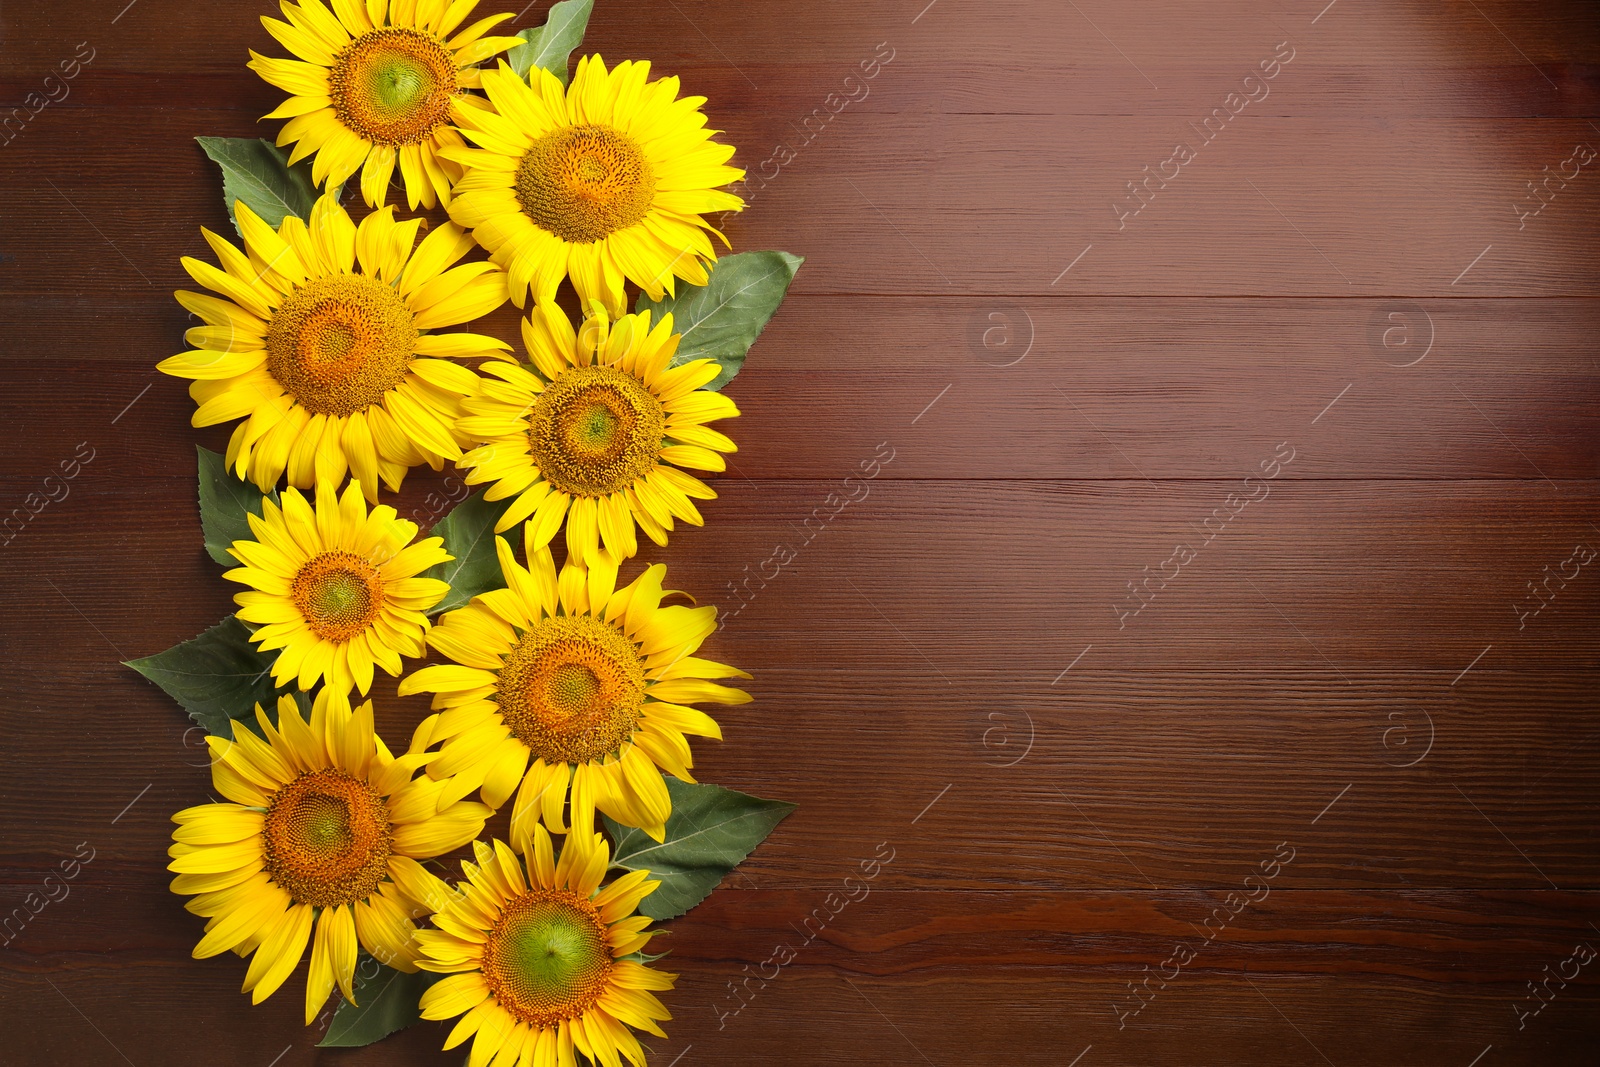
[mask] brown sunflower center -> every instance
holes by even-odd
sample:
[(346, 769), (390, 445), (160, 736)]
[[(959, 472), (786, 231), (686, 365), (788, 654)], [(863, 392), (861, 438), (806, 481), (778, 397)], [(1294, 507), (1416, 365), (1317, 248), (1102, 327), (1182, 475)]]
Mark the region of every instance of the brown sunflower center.
[(554, 129), (533, 142), (518, 165), (514, 183), (517, 200), (527, 216), (544, 229), (570, 243), (592, 243), (640, 222), (653, 204), (657, 178), (637, 142), (609, 126), (589, 125)]
[(661, 403), (638, 378), (611, 367), (593, 366), (566, 370), (541, 393), (529, 415), (527, 432), (532, 460), (552, 486), (572, 495), (605, 496), (625, 488), (656, 467), (666, 427)]
[(386, 804), (367, 784), (336, 768), (307, 772), (278, 789), (265, 816), (263, 834), (266, 872), (298, 902), (325, 908), (364, 899), (375, 891), (386, 873), (393, 836)]
[(498, 1003), (520, 1021), (538, 1028), (581, 1017), (606, 991), (613, 966), (604, 925), (594, 904), (567, 889), (533, 889), (507, 901), (483, 948), (481, 968), (485, 980)]
[(398, 146), (420, 143), (449, 121), (451, 96), (458, 91), (457, 69), (453, 56), (435, 37), (411, 28), (382, 28), (363, 34), (339, 52), (328, 74), (329, 96), (340, 124), (374, 144)]
[(636, 728), (645, 687), (644, 668), (635, 645), (616, 628), (592, 616), (558, 616), (545, 619), (524, 633), (508, 654), (499, 673), (496, 698), (505, 726), (546, 764), (592, 762), (617, 751)]
[(301, 565), (291, 584), (291, 599), (315, 635), (324, 640), (338, 643), (348, 641), (374, 624), (384, 602), (384, 581), (380, 571), (364, 558), (349, 551), (323, 552)]
[(267, 331), (268, 371), (301, 406), (315, 414), (346, 416), (369, 407), (405, 379), (418, 337), (413, 314), (392, 287), (362, 275), (335, 275), (312, 278), (289, 295), (273, 314)]

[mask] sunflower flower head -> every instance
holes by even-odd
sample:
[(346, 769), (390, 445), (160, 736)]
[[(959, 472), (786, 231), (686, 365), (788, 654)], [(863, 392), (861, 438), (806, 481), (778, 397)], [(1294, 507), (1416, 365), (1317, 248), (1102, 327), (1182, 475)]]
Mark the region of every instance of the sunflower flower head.
[(714, 607), (662, 606), (664, 566), (650, 566), (630, 584), (617, 588), (617, 563), (598, 552), (585, 567), (569, 562), (557, 573), (549, 549), (534, 546), (529, 532), (527, 569), (518, 564), (504, 538), (496, 538), (506, 588), (480, 595), (465, 607), (447, 614), (428, 636), (428, 644), (454, 662), (423, 667), (401, 681), (400, 695), (431, 691), (439, 717), (430, 741), (444, 744), (428, 773), (452, 780), (451, 797), (479, 788), (484, 802), (497, 809), (516, 791), (511, 824), (512, 841), (525, 848), (536, 820), (561, 833), (569, 795), (572, 833), (588, 832), (597, 808), (623, 825), (641, 828), (660, 841), (672, 805), (660, 771), (693, 782), (688, 736), (722, 738), (718, 723), (687, 703), (743, 704), (751, 699), (745, 691), (716, 684), (711, 679), (750, 677), (735, 668), (692, 656), (715, 627)]
[(465, 174), (455, 187), (449, 212), (509, 271), (512, 300), (520, 307), (530, 291), (536, 301), (552, 300), (561, 281), (570, 276), (583, 307), (600, 300), (614, 317), (624, 313), (624, 281), (632, 281), (654, 300), (673, 292), (676, 279), (702, 286), (716, 257), (709, 234), (722, 238), (702, 215), (742, 209), (743, 200), (719, 187), (743, 179), (744, 171), (725, 165), (735, 149), (711, 140), (700, 97), (680, 97), (677, 77), (649, 81), (649, 62), (625, 60), (609, 71), (598, 54), (581, 58), (568, 88), (548, 71), (534, 67), (527, 82), (502, 63), (480, 75), (490, 108), (459, 99), (454, 112), (459, 131), (477, 147), (445, 148), (442, 155), (463, 165)]
[(262, 651), (279, 651), (272, 668), (275, 683), (310, 690), (320, 679), (341, 698), (355, 686), (365, 695), (370, 689), (376, 665), (395, 677), (401, 670), (401, 656), (424, 656), (424, 635), (430, 623), (425, 613), (442, 599), (450, 587), (441, 580), (418, 576), (434, 565), (451, 560), (438, 536), (412, 543), (418, 527), (384, 504), (368, 510), (359, 485), (352, 481), (340, 498), (327, 482), (317, 486), (315, 509), (297, 489), (286, 489), (280, 506), (263, 499), (263, 514), (248, 516), (255, 541), (235, 541), (228, 551), (243, 565), (224, 573), (224, 577), (251, 587), (235, 595), (241, 621), (258, 625), (250, 637)]
[(410, 750), (396, 758), (375, 733), (370, 701), (355, 708), (323, 688), (306, 718), (293, 696), (280, 697), (275, 723), (258, 705), (255, 732), (238, 722), (232, 739), (210, 736), (213, 785), (227, 800), (180, 810), (170, 852), (173, 893), (192, 896), (185, 908), (207, 919), (205, 934), (192, 953), (202, 959), (230, 950), (252, 958), (242, 986), (258, 1004), (283, 985), (312, 942), (305, 1020), (309, 1025), (335, 986), (354, 1003), (352, 981), (358, 945), (392, 968), (415, 973), (420, 952), (415, 921), (454, 900), (455, 892), (418, 862), (457, 849), (480, 834), (490, 810), (476, 802), (441, 803), (447, 784), (415, 773), (436, 755), (424, 752), (432, 723), (420, 725)]
[(693, 499), (715, 499), (714, 491), (681, 468), (718, 472), (726, 468), (721, 454), (737, 451), (734, 441), (705, 424), (740, 414), (735, 403), (722, 394), (701, 388), (718, 376), (718, 364), (703, 358), (672, 367), (678, 341), (669, 312), (653, 325), (648, 310), (612, 321), (600, 305), (578, 331), (555, 305), (539, 304), (522, 323), (522, 336), (533, 362), (531, 369), (500, 358), (487, 361), (479, 369), (486, 377), (482, 392), (464, 400), (458, 431), (484, 444), (465, 453), (458, 465), (469, 470), (468, 484), (494, 483), (485, 494), (489, 500), (517, 497), (496, 524), (499, 533), (528, 518), (535, 548), (549, 544), (565, 519), (568, 557), (581, 563), (602, 547), (617, 560), (637, 553), (636, 527), (661, 546), (679, 519), (696, 526), (704, 523)]
[(427, 332), (480, 317), (506, 301), (503, 271), (484, 261), (452, 266), (473, 247), (465, 232), (448, 223), (416, 242), (421, 219), (396, 222), (392, 206), (371, 213), (357, 226), (332, 195), (318, 199), (307, 222), (289, 215), (275, 231), (242, 202), (235, 207), (245, 249), (202, 229), (223, 268), (186, 256), (182, 263), (196, 281), (220, 295), (177, 291), (178, 302), (205, 322), (185, 334), (193, 349), (161, 361), (159, 371), (191, 380), (195, 427), (241, 419), (229, 441), (226, 460), (240, 477), (249, 477), (265, 492), (287, 472), (289, 484), (302, 488), (342, 481), (347, 470), (359, 479), (373, 502), (380, 482), (398, 490), (409, 467), (424, 462), (438, 470), (468, 442), (454, 432), (461, 398), (479, 390), (476, 374), (449, 358), (491, 355), (510, 347), (497, 339), (474, 334)]
[(330, 0), (332, 11), (319, 0), (280, 4), (287, 21), (262, 17), (264, 27), (297, 58), (271, 58), (252, 52), (249, 67), (272, 85), (292, 95), (266, 119), (288, 119), (277, 140), (279, 146), (294, 144), (290, 163), (314, 154), (313, 181), (333, 189), (360, 169), (362, 196), (371, 207), (383, 206), (396, 165), (400, 169), (410, 209), (451, 203), (451, 184), (461, 177), (461, 167), (440, 153), (465, 144), (450, 124), (454, 101), (479, 101), (465, 92), (481, 85), (477, 64), (521, 43), (518, 37), (484, 36), (491, 28), (514, 16), (501, 13), (460, 28), (478, 0)]
[(647, 880), (649, 871), (633, 871), (601, 887), (610, 854), (601, 834), (577, 831), (567, 837), (558, 860), (548, 831), (538, 825), (521, 857), (504, 842), (473, 842), (477, 863), (462, 863), (468, 881), (461, 896), (434, 917), (436, 929), (419, 932), (419, 969), (447, 975), (421, 996), (421, 1017), (434, 1021), (461, 1017), (444, 1043), (447, 1050), (473, 1037), (469, 1065), (526, 1064), (574, 1067), (580, 1062), (616, 1065), (624, 1058), (636, 1067), (644, 1067), (645, 1055), (630, 1026), (664, 1038), (658, 1022), (672, 1017), (653, 993), (672, 988), (677, 976), (657, 971), (634, 958), (652, 938), (647, 917), (634, 914), (640, 902), (661, 883)]

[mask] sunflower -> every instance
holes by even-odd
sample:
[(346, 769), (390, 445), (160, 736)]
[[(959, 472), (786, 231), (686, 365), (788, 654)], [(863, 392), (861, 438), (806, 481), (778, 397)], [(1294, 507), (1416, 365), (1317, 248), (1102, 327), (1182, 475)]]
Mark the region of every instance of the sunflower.
[(503, 64), (480, 75), (491, 109), (457, 103), (453, 112), (459, 131), (478, 148), (444, 148), (442, 155), (465, 166), (464, 176), (455, 186), (450, 212), (509, 271), (512, 298), (520, 308), (530, 288), (536, 302), (552, 299), (563, 277), (571, 277), (583, 307), (600, 298), (614, 317), (625, 311), (623, 281), (633, 281), (655, 300), (674, 291), (675, 278), (703, 286), (716, 256), (707, 231), (726, 241), (701, 215), (742, 209), (742, 199), (717, 187), (742, 179), (744, 171), (724, 165), (735, 149), (712, 141), (699, 96), (679, 99), (676, 76), (648, 82), (649, 62), (624, 61), (608, 72), (600, 56), (581, 57), (569, 88), (544, 69), (531, 70), (532, 86)]
[(708, 679), (750, 676), (735, 668), (691, 656), (715, 627), (714, 607), (661, 606), (665, 566), (653, 565), (627, 586), (616, 589), (617, 564), (600, 552), (584, 567), (569, 563), (557, 574), (549, 548), (528, 547), (530, 568), (519, 566), (504, 538), (495, 540), (506, 588), (479, 595), (467, 606), (446, 614), (428, 636), (428, 643), (455, 663), (425, 666), (400, 682), (400, 696), (431, 691), (434, 709), (442, 711), (430, 741), (444, 745), (429, 774), (456, 782), (451, 795), (464, 795), (481, 785), (482, 800), (497, 809), (517, 790), (511, 823), (512, 840), (525, 844), (528, 828), (539, 816), (553, 831), (564, 832), (563, 811), (570, 789), (573, 832), (591, 827), (596, 806), (621, 824), (644, 829), (659, 841), (672, 804), (658, 767), (690, 783), (691, 753), (685, 734), (721, 739), (720, 726), (706, 714), (682, 703), (743, 704), (752, 697)]
[(645, 1054), (629, 1026), (665, 1037), (657, 1022), (672, 1017), (652, 992), (671, 989), (677, 976), (652, 969), (635, 957), (652, 938), (647, 917), (634, 914), (639, 902), (660, 885), (643, 870), (631, 872), (600, 888), (610, 858), (607, 846), (599, 833), (572, 833), (555, 859), (550, 834), (538, 825), (522, 858), (503, 842), (473, 842), (478, 864), (462, 862), (468, 880), (461, 895), (433, 918), (437, 929), (418, 932), (419, 969), (448, 975), (421, 995), (421, 1017), (432, 1021), (461, 1017), (443, 1045), (448, 1050), (474, 1036), (468, 1067), (528, 1065), (571, 1067), (583, 1062), (618, 1067), (623, 1056), (636, 1067), (645, 1067)]
[(422, 332), (480, 317), (506, 301), (504, 273), (489, 262), (454, 265), (471, 247), (471, 240), (455, 225), (440, 226), (413, 248), (421, 219), (396, 222), (392, 206), (371, 213), (357, 226), (331, 195), (315, 203), (307, 223), (289, 215), (275, 232), (241, 201), (235, 208), (246, 251), (202, 228), (224, 270), (187, 256), (182, 262), (194, 279), (221, 296), (177, 291), (178, 302), (206, 322), (185, 334), (193, 349), (161, 361), (158, 370), (193, 381), (189, 391), (199, 406), (191, 422), (201, 427), (249, 416), (233, 430), (226, 462), (265, 491), (284, 474), (297, 487), (341, 481), (349, 468), (373, 501), (381, 481), (398, 490), (408, 467), (426, 461), (436, 470), (460, 455), (463, 442), (452, 431), (462, 396), (478, 391), (478, 377), (465, 367), (440, 357), (478, 357), (510, 348), (498, 339), (467, 333), (431, 334)]
[(478, 0), (331, 0), (332, 12), (318, 0), (280, 4), (288, 22), (262, 16), (264, 27), (298, 59), (270, 58), (251, 51), (250, 66), (268, 83), (293, 95), (265, 119), (288, 119), (277, 140), (279, 146), (295, 143), (290, 163), (315, 153), (313, 181), (333, 189), (361, 168), (361, 193), (369, 206), (383, 206), (395, 165), (400, 167), (410, 209), (450, 203), (452, 183), (461, 177), (461, 167), (440, 155), (442, 149), (464, 146), (459, 134), (450, 126), (452, 101), (484, 106), (464, 91), (479, 87), (481, 72), (475, 65), (523, 42), (517, 37), (487, 37), (483, 34), (513, 15), (502, 14), (483, 19), (450, 37), (476, 6)]
[(255, 952), (242, 986), (256, 1004), (270, 996), (297, 966), (315, 927), (306, 995), (306, 1020), (309, 1024), (336, 984), (353, 1003), (352, 978), (358, 944), (387, 965), (408, 973), (418, 970), (415, 917), (441, 908), (456, 895), (418, 862), (456, 849), (480, 834), (490, 810), (475, 802), (440, 803), (446, 783), (413, 774), (434, 755), (423, 752), (430, 723), (421, 725), (409, 751), (396, 758), (375, 734), (370, 701), (354, 709), (325, 689), (318, 693), (307, 722), (293, 696), (279, 698), (276, 726), (258, 704), (255, 715), (260, 737), (240, 723), (232, 740), (210, 736), (213, 785), (229, 802), (198, 805), (175, 814), (171, 891), (192, 897), (185, 908), (209, 921), (193, 955), (201, 959), (231, 950), (242, 956)]
[(613, 326), (599, 306), (578, 332), (555, 305), (539, 304), (523, 322), (522, 334), (534, 364), (531, 370), (500, 358), (480, 365), (484, 378), (481, 394), (465, 399), (458, 430), (485, 444), (466, 453), (457, 465), (471, 469), (467, 483), (495, 482), (485, 495), (492, 500), (518, 495), (495, 526), (499, 533), (528, 517), (536, 548), (549, 544), (565, 517), (568, 557), (582, 562), (601, 545), (615, 558), (626, 559), (637, 553), (636, 524), (658, 545), (665, 545), (677, 518), (697, 526), (704, 522), (691, 498), (715, 499), (712, 489), (676, 466), (712, 471), (726, 469), (721, 453), (737, 450), (733, 440), (703, 424), (740, 414), (735, 403), (722, 394), (700, 388), (716, 377), (719, 365), (705, 358), (670, 367), (678, 341), (668, 312), (652, 327), (649, 311), (621, 317)]
[(376, 664), (395, 677), (401, 669), (401, 655), (424, 656), (424, 638), (429, 622), (424, 612), (438, 603), (449, 589), (447, 582), (416, 575), (453, 557), (443, 550), (440, 536), (411, 543), (418, 528), (385, 504), (368, 511), (358, 483), (351, 482), (340, 498), (327, 482), (317, 487), (315, 510), (295, 488), (284, 491), (281, 507), (263, 499), (263, 516), (248, 515), (255, 541), (235, 541), (228, 551), (244, 566), (225, 572), (224, 577), (252, 587), (235, 595), (241, 621), (260, 625), (249, 638), (263, 651), (280, 650), (272, 668), (275, 683), (309, 690), (320, 678), (341, 698), (355, 685), (363, 695), (369, 691)]

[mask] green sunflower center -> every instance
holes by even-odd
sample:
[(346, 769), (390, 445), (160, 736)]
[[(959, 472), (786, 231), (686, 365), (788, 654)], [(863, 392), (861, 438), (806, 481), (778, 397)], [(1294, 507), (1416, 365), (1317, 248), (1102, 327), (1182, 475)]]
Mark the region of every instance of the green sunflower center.
[(569, 369), (548, 385), (536, 401), (528, 418), (529, 454), (547, 481), (556, 488), (573, 495), (600, 497), (620, 491), (656, 467), (666, 426), (661, 403), (638, 378), (612, 367), (592, 366)]
[(552, 671), (547, 688), (548, 702), (552, 707), (566, 709), (570, 713), (580, 713), (591, 705), (600, 694), (601, 682), (592, 669), (582, 663), (567, 662), (560, 664)]
[(613, 965), (600, 915), (592, 903), (567, 890), (533, 889), (507, 902), (482, 951), (482, 974), (497, 1002), (517, 1019), (532, 1026), (552, 1026), (582, 1016), (606, 990)]
[(380, 571), (368, 561), (350, 552), (335, 551), (318, 554), (302, 565), (291, 582), (291, 600), (315, 635), (323, 640), (339, 643), (347, 641), (374, 624), (384, 602), (384, 582)]
[(267, 329), (268, 371), (301, 407), (315, 414), (346, 416), (371, 406), (405, 379), (419, 334), (411, 311), (393, 287), (364, 275), (332, 275), (313, 278), (295, 289), (274, 312)]
[(457, 68), (451, 53), (433, 36), (411, 28), (384, 28), (365, 33), (343, 49), (336, 57), (328, 75), (330, 99), (340, 123), (370, 143), (395, 147), (419, 143), (450, 120), (450, 99), (458, 90)]
[(432, 92), (434, 85), (431, 73), (423, 63), (408, 55), (393, 55), (385, 58), (385, 62), (375, 65), (370, 75), (370, 84), (374, 100), (381, 109), (397, 112), (413, 112)]
[(560, 616), (548, 618), (522, 634), (505, 659), (499, 673), (495, 699), (506, 727), (538, 757), (548, 764), (593, 762), (617, 751), (636, 728), (645, 688), (645, 674), (636, 646), (615, 627), (591, 616)]
[(573, 435), (579, 446), (596, 451), (606, 450), (614, 446), (620, 436), (619, 431), (622, 421), (617, 412), (602, 402), (597, 400), (590, 403), (586, 410), (579, 413), (573, 427)]
[(265, 871), (298, 902), (325, 908), (364, 899), (376, 890), (386, 873), (393, 837), (387, 807), (370, 786), (341, 770), (328, 768), (305, 773), (276, 791), (265, 818), (262, 834)]
[(533, 142), (518, 165), (514, 183), (516, 197), (525, 214), (540, 227), (570, 243), (592, 243), (641, 222), (655, 201), (656, 177), (640, 146), (632, 138), (609, 126), (589, 125), (554, 129)]

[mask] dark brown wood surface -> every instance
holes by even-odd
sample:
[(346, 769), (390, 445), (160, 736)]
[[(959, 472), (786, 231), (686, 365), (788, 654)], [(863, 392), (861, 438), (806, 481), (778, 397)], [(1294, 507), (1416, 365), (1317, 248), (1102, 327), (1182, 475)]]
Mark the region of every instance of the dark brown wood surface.
[[(1593, 1063), (1600, 1021), (1600, 916), (1600, 560), (1570, 575), (1575, 548), (1600, 549), (1600, 159), (1570, 174), (1576, 145), (1600, 146), (1600, 4), (1522, 2), (887, 0), (828, 4), (599, 0), (587, 44), (610, 59), (646, 55), (699, 95), (753, 177), (750, 209), (727, 228), (736, 249), (780, 247), (808, 257), (790, 297), (733, 385), (740, 448), (697, 529), (659, 553), (681, 587), (731, 613), (709, 653), (752, 670), (755, 703), (721, 713), (727, 741), (699, 749), (703, 778), (801, 806), (719, 892), (671, 928), (674, 1018), (655, 1064), (1478, 1065)], [(251, 4), (28, 2), (0, 6), (0, 122), (82, 45), (93, 53), (63, 98), (0, 134), (0, 512), (21, 507), (74, 454), (94, 458), (0, 549), (0, 915), (20, 905), (75, 850), (94, 859), (0, 950), (0, 1064), (454, 1065), (435, 1023), (359, 1051), (320, 1051), (299, 1018), (298, 981), (251, 1009), (237, 958), (190, 959), (201, 926), (164, 887), (170, 813), (207, 795), (201, 742), (179, 707), (118, 662), (168, 648), (229, 612), (231, 591), (200, 548), (193, 445), (222, 446), (222, 431), (191, 431), (184, 385), (152, 370), (181, 344), (180, 255), (204, 255), (198, 226), (226, 227), (216, 175), (191, 138), (263, 134), (277, 94), (243, 67), (247, 47), (276, 51)], [(1222, 107), (1286, 41), (1294, 58), (1207, 143), (1193, 127)], [(1135, 216), (1126, 184), (1157, 169), (1181, 140), (1200, 150)], [(380, 727), (399, 735), (425, 712), (379, 682)], [(398, 503), (425, 524), (442, 477), (421, 472)], [(870, 882), (844, 882), (873, 855), (893, 857)], [(844, 479), (891, 449), (875, 479)], [(869, 81), (858, 65), (893, 52)], [(480, 328), (513, 330), (508, 310)]]

